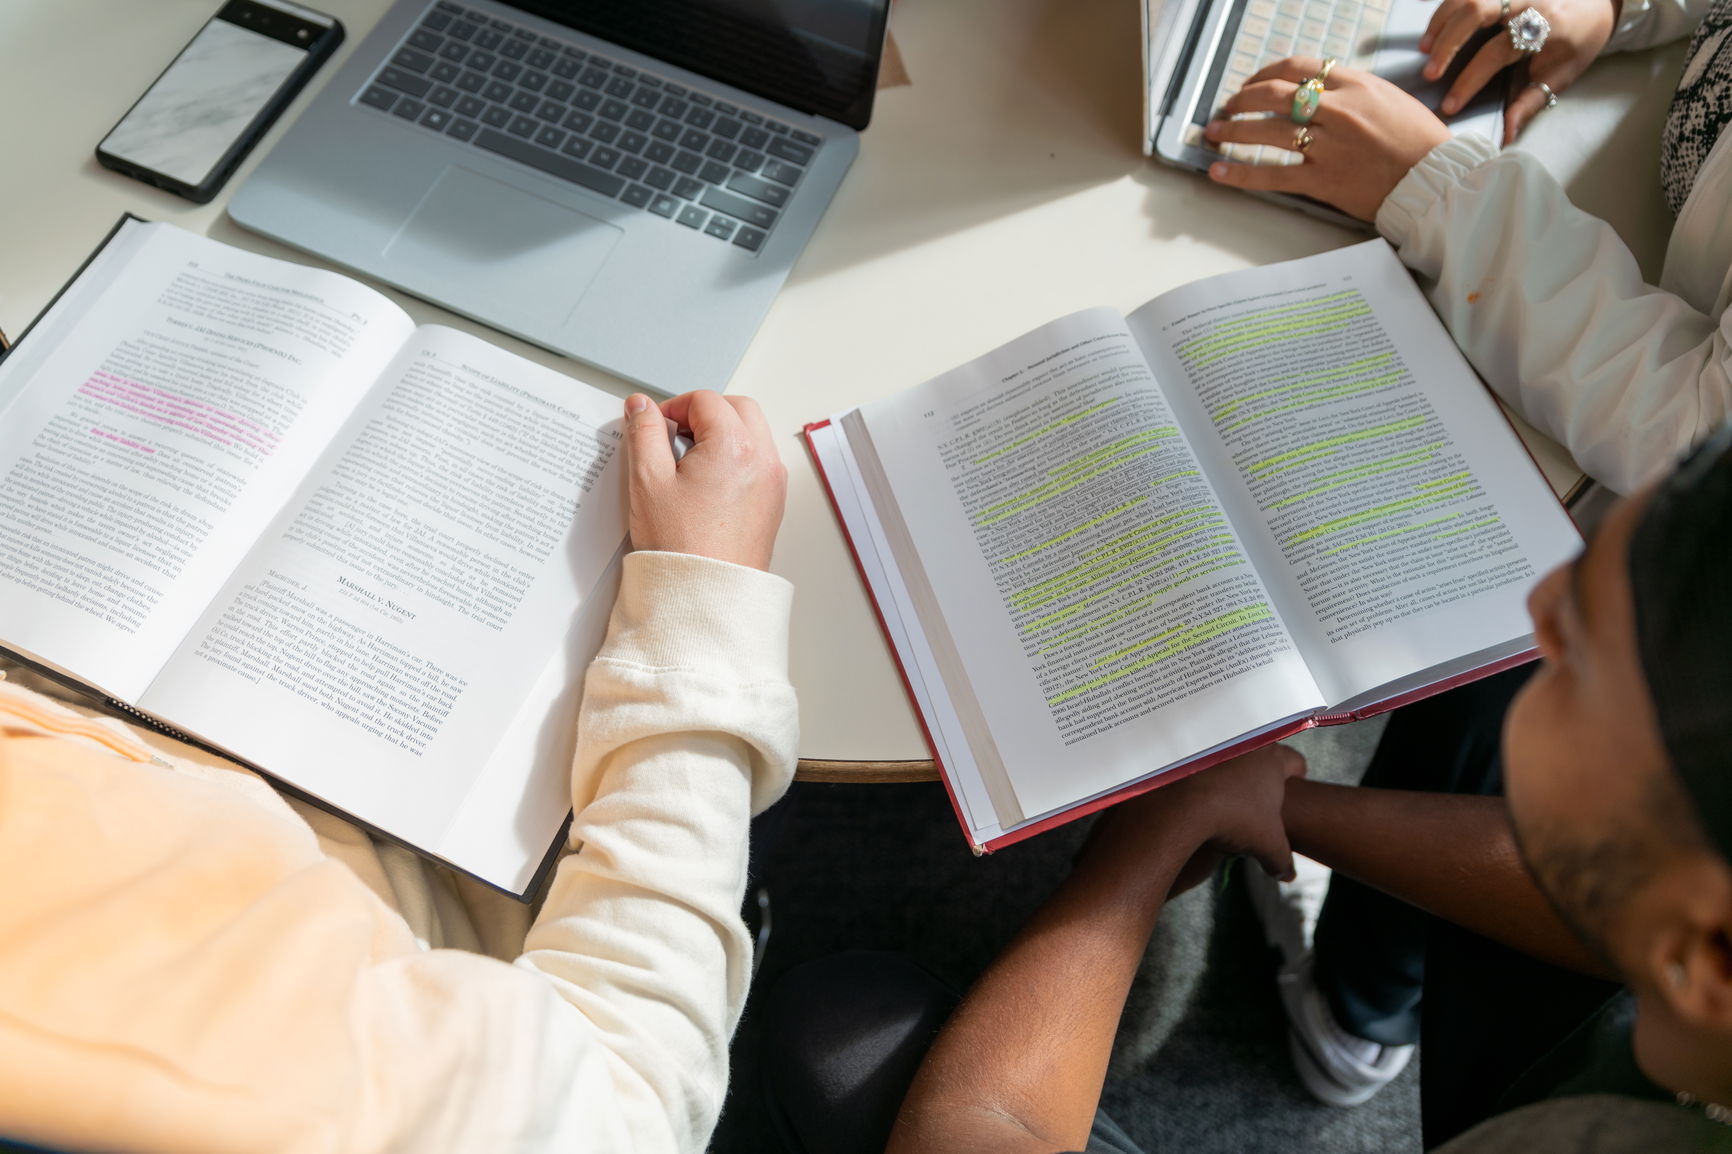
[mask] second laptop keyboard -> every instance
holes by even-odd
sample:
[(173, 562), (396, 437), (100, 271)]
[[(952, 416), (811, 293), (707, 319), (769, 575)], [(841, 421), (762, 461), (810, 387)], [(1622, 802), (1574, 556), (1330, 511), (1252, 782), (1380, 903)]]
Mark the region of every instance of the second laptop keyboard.
[[(1343, 65), (1368, 70), (1375, 60), (1389, 15), (1391, 0), (1248, 0), (1221, 78), (1206, 106), (1213, 112), (1227, 97), (1239, 91), (1260, 68), (1288, 57), (1334, 57)], [(1264, 145), (1227, 144), (1218, 149), (1229, 158), (1247, 163), (1280, 165), (1301, 163), (1303, 156), (1292, 150)], [(1207, 148), (1200, 124), (1187, 125), (1186, 142)]]
[(506, 158), (746, 250), (757, 253), (789, 201), (822, 140), (818, 136), (597, 54), (445, 0), (439, 0), (357, 96), (357, 103)]

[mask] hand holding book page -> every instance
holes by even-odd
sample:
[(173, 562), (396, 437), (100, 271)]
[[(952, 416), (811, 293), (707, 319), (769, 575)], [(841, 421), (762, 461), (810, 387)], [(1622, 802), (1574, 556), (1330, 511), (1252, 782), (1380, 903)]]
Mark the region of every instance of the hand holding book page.
[(115, 696), (134, 701), (359, 399), (364, 389), (414, 327), (385, 297), (341, 277), (297, 268), (290, 284), (280, 280), (287, 265), (212, 244), (180, 230), (159, 228), (149, 254), (126, 265), (126, 291), (110, 291), (110, 267), (122, 254), (107, 249), (55, 309), (63, 323), (44, 322), (7, 358), (5, 380), (24, 392), (0, 396), (0, 633), (11, 644), (43, 654)]
[[(1005, 827), (1122, 783), (1126, 763), (1156, 768), (1244, 733), (1245, 694), (1284, 717), (1316, 706), (1319, 693), (1194, 454), (1122, 318), (1105, 310), (1067, 317), (910, 393), (867, 406), (854, 421), (882, 464), (882, 473), (862, 462), (869, 487), (889, 485), (906, 526), (885, 525), (917, 548), (927, 541), (968, 542), (937, 565), (907, 565), (914, 548), (897, 551), (914, 599), (938, 611), (922, 615), (999, 822)], [(1066, 749), (1085, 741), (1091, 754), (1056, 773)]]
[[(712, 391), (702, 390), (674, 397), (659, 406), (643, 393), (627, 398), (627, 442), (630, 451), (629, 510), (630, 538), (634, 549), (688, 553), (768, 571), (785, 502), (786, 471), (775, 448), (775, 438), (757, 402), (749, 397), (724, 397)], [(691, 431), (690, 439), (678, 433), (682, 427)]]

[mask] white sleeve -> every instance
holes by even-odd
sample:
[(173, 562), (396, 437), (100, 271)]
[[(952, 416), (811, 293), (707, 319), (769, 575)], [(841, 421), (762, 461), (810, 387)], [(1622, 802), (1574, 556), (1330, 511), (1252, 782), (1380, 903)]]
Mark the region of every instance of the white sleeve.
[(1537, 161), (1519, 152), (1498, 153), (1483, 139), (1465, 135), (1439, 145), (1404, 178), (1378, 212), (1377, 227), (1398, 249), (1464, 354), (1491, 387), (1535, 426), (1561, 442), (1590, 476), (1625, 494), (1665, 470), (1681, 452), (1732, 413), (1732, 317), (1708, 317), (1673, 295), (1645, 283), (1635, 259), (1608, 224), (1574, 207), (1558, 183)]
[(797, 708), (786, 674), (791, 585), (763, 572), (682, 553), (630, 553), (606, 641), (586, 677), (573, 776), (573, 852), (563, 859), (515, 966), (449, 949), (407, 955), (364, 969), (350, 1015), (379, 1108), (359, 1107), (345, 1123), (364, 1137), (344, 1144), (365, 1149), (573, 1151), (600, 1154), (701, 1154), (716, 1124), (728, 1081), (728, 1047), (750, 983), (752, 944), (741, 918), (750, 818), (781, 796), (792, 777), (797, 749)]
[(1623, 0), (1618, 20), (1611, 37), (1602, 54), (1640, 50), (1675, 41), (1690, 35), (1700, 23), (1707, 9), (1709, 0)]
[(797, 747), (797, 709), (786, 671), (791, 587), (779, 577), (681, 553), (631, 553), (606, 643), (587, 676), (574, 778), (573, 854), (563, 860), (518, 964), (544, 976), (558, 996), (578, 1011), (594, 1041), (606, 1049), (622, 1127), (638, 1150), (702, 1151), (718, 1116), (727, 1082), (728, 1046), (750, 983), (752, 945), (741, 919), (750, 817), (776, 801), (791, 779)]

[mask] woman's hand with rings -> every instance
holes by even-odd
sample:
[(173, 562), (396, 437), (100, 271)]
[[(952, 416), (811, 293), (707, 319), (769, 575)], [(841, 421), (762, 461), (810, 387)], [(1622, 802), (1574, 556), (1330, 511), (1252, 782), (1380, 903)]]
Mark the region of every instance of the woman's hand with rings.
[[(1209, 176), (1219, 183), (1251, 190), (1293, 193), (1319, 199), (1363, 220), (1372, 221), (1387, 196), (1416, 163), (1451, 135), (1447, 127), (1424, 105), (1398, 87), (1370, 73), (1339, 66), (1331, 72), (1318, 109), (1306, 126), (1312, 135), (1301, 165), (1257, 166), (1223, 160), (1210, 165)], [(1210, 142), (1295, 148), (1299, 140), (1289, 114), (1297, 87), (1318, 73), (1322, 62), (1315, 58), (1290, 58), (1262, 69), (1222, 106), (1220, 116), (1206, 127)]]
[[(1608, 42), (1619, 16), (1620, 0), (1516, 0), (1441, 0), (1418, 46), (1429, 58), (1423, 73), (1428, 80), (1439, 80), (1478, 33), (1493, 26), (1501, 29), (1478, 49), (1452, 84), (1440, 108), (1444, 115), (1454, 115), (1506, 68), (1527, 60), (1530, 81), (1546, 83), (1553, 94), (1562, 92), (1581, 75)], [(1528, 53), (1517, 49), (1502, 28), (1511, 16), (1537, 6), (1551, 27), (1540, 52)], [(1507, 102), (1504, 119), (1504, 144), (1510, 144), (1533, 116), (1548, 107), (1547, 94), (1530, 83)]]

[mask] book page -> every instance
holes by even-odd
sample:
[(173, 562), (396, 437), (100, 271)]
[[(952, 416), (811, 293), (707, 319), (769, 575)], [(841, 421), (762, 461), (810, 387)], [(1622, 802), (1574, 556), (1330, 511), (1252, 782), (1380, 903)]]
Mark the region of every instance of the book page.
[[(924, 632), (901, 569), (893, 562), (884, 526), (870, 500), (850, 441), (834, 419), (807, 428), (807, 437), (892, 647), (960, 821), (972, 846), (978, 849), (1025, 836), (1055, 818), (1062, 819), (1075, 810), (1174, 768), (1169, 765), (1138, 766), (1139, 773), (1060, 809), (1025, 815), (1022, 821), (1009, 826), (1001, 825), (954, 701), (948, 692), (928, 635)], [(1251, 739), (1292, 724), (1289, 718), (1248, 734)], [(1199, 756), (1212, 756), (1218, 750), (1209, 748)], [(1219, 748), (1235, 745), (1245, 734)]]
[(140, 694), (411, 330), (409, 318), (384, 297), (345, 278), (244, 252), (166, 225), (126, 224), (87, 276), (65, 295), (0, 367), (0, 639), (129, 702)]
[(1167, 766), (1264, 724), (1321, 705), (1317, 690), (1122, 318), (1106, 309), (1058, 320), (918, 389), (864, 408), (844, 421), (899, 566), (907, 579), (989, 791), (999, 824), (1007, 827)]
[(568, 636), (626, 534), (619, 403), (615, 398), (451, 329), (420, 328), (141, 701), (143, 707), (379, 828), (419, 846), (435, 848), (523, 702)]
[(1579, 549), (1579, 537), (1523, 447), (1385, 242), (1375, 241), (1312, 258), (1215, 278), (1168, 293), (1133, 314), (1131, 322), (1199, 444), (1199, 453), (1229, 501), (1277, 601), (1333, 706), (1475, 654), (1520, 652), (1531, 644), (1525, 596), (1543, 574)]
[(439, 842), (424, 847), (436, 856), (519, 896), (529, 889), (565, 825), (573, 804), (572, 773), (585, 676), (604, 640), (621, 579), (626, 548), (623, 542), (618, 554), (585, 602), (550, 660), (524, 692), (513, 720), (505, 727), (486, 764), (476, 775)]

